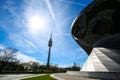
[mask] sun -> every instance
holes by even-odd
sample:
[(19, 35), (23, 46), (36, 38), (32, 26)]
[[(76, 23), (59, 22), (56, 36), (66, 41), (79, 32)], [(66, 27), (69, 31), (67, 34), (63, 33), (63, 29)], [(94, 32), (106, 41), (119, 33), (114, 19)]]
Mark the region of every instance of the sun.
[(39, 28), (43, 28), (45, 24), (45, 18), (37, 16), (33, 16), (32, 18), (31, 16), (30, 22), (30, 26), (33, 27), (34, 25), (34, 28), (38, 29)]
[(39, 16), (35, 15), (37, 16), (33, 16), (29, 18), (29, 30), (33, 33), (35, 33), (43, 31), (43, 33), (46, 29), (47, 24), (46, 26), (47, 22), (47, 19), (43, 16)]

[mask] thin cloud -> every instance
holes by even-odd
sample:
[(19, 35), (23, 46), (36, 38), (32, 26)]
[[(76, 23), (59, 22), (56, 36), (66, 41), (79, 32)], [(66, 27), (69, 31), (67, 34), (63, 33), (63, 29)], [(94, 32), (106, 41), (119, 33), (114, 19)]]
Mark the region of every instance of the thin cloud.
[(0, 49), (4, 49), (6, 47), (4, 45), (0, 44)]
[(86, 5), (81, 3), (69, 1), (63, 0), (57, 0), (59, 1), (72, 4), (83, 6), (88, 6)]
[(59, 32), (61, 33), (61, 31), (57, 23), (54, 11), (53, 10), (52, 6), (49, 0), (45, 0), (46, 3), (49, 11), (54, 21)]
[(31, 42), (25, 39), (23, 39), (23, 40), (33, 47), (37, 49), (36, 45), (35, 45)]
[(33, 57), (28, 56), (22, 53), (18, 52), (16, 55), (16, 57), (19, 61), (20, 59), (20, 62), (29, 62), (30, 61), (42, 63), (41, 61), (37, 60)]
[(54, 21), (55, 19), (56, 21), (55, 15), (53, 11), (53, 9), (49, 1), (50, 0), (45, 0), (46, 3), (50, 13)]
[(63, 34), (56, 34), (53, 36), (60, 36), (58, 37), (63, 36), (71, 36), (71, 34), (69, 33), (65, 33)]
[(20, 52), (21, 50), (24, 51), (26, 53), (33, 53), (37, 52), (37, 48), (38, 49), (34, 44), (29, 41), (26, 40), (20, 36), (16, 34), (9, 34), (9, 38), (14, 44), (18, 49), (19, 47)]

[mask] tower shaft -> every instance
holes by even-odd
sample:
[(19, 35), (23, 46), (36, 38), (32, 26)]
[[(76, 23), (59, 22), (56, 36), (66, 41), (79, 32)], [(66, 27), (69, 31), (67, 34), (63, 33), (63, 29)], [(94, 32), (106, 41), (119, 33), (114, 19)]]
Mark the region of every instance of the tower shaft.
[(47, 65), (46, 65), (48, 69), (50, 66), (50, 56), (52, 44), (53, 40), (52, 42), (52, 33), (49, 41), (48, 44), (49, 49), (48, 54)]
[(51, 47), (49, 47), (48, 55), (47, 64), (47, 68), (51, 67), (50, 66), (50, 57)]

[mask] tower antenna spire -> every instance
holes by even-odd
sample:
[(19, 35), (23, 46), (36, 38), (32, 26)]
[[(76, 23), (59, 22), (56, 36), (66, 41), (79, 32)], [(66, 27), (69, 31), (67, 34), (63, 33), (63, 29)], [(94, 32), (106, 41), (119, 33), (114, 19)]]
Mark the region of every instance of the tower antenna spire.
[(52, 39), (52, 31), (51, 34), (50, 39)]

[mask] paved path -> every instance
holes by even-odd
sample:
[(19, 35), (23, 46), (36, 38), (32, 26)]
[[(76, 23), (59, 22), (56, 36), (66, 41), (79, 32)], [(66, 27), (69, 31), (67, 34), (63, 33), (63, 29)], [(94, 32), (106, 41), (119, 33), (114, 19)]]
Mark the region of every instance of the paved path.
[(87, 78), (79, 76), (75, 76), (69, 75), (66, 73), (57, 73), (50, 75), (58, 80), (99, 80), (101, 79), (97, 79)]
[(46, 75), (44, 74), (7, 74), (3, 75), (0, 75), (0, 80), (20, 80), (20, 79), (32, 77)]

